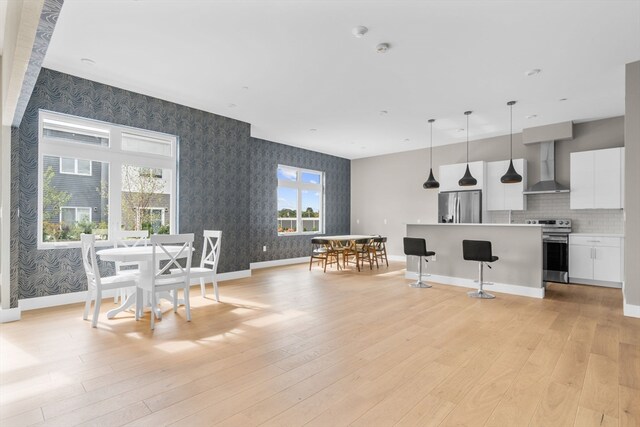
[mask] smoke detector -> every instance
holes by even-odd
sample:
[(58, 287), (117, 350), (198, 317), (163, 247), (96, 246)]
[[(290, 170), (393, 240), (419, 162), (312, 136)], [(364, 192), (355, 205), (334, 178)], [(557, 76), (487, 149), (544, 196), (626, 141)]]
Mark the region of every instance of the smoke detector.
[(361, 38), (368, 32), (368, 28), (364, 26), (358, 26), (352, 29), (352, 34), (357, 38)]
[(386, 53), (390, 48), (389, 44), (387, 43), (381, 43), (376, 46), (376, 51), (379, 53)]

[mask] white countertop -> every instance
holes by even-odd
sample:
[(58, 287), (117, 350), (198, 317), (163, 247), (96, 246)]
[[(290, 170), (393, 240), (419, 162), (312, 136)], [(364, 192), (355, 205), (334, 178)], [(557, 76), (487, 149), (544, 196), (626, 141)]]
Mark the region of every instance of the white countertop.
[(405, 225), (409, 225), (428, 226), (464, 226), (497, 227), (532, 227), (541, 228), (543, 225), (535, 224), (510, 224), (488, 223), (408, 223)]
[(601, 233), (570, 233), (570, 236), (574, 236), (583, 237), (581, 236), (588, 237), (609, 237), (624, 238), (624, 234)]

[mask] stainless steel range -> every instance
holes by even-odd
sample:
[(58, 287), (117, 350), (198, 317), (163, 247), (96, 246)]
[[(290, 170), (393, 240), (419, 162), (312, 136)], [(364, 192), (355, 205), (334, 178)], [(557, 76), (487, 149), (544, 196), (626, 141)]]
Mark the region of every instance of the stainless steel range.
[(543, 280), (562, 283), (568, 283), (568, 271), (569, 253), (568, 236), (571, 231), (571, 220), (565, 219), (528, 219), (525, 224), (537, 224), (542, 225), (543, 247)]

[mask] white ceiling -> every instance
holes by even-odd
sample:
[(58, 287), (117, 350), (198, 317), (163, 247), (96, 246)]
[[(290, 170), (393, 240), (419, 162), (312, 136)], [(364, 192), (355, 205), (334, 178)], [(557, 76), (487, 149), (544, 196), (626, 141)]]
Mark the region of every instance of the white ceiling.
[[(465, 141), (465, 110), (473, 110), (469, 124), (471, 140), (509, 133), (508, 101), (514, 99), (514, 130), (568, 120), (581, 121), (624, 115), (624, 64), (640, 59), (640, 1), (450, 1), (323, 1), (83, 0), (66, 0), (45, 60), (45, 67), (252, 123), (252, 136), (353, 159), (425, 147), (429, 143), (427, 119), (434, 118), (434, 145)], [(370, 28), (366, 36), (358, 39), (350, 33), (357, 24)], [(375, 46), (384, 41), (392, 46), (386, 54), (375, 53)], [(542, 73), (527, 78), (525, 71), (540, 68)], [(79, 59), (88, 57), (96, 63), (88, 66)]]

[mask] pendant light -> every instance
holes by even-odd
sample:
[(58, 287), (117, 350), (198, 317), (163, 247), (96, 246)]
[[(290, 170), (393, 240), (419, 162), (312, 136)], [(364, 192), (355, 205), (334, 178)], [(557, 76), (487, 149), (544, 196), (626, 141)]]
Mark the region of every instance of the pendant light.
[(434, 178), (432, 168), (432, 160), (433, 156), (432, 154), (433, 132), (433, 123), (436, 119), (429, 119), (428, 121), (430, 124), (430, 171), (429, 176), (426, 182), (424, 182), (423, 187), (425, 189), (432, 189), (439, 188), (440, 185), (438, 181)]
[(467, 111), (464, 113), (467, 117), (467, 138), (466, 143), (467, 157), (466, 155), (467, 160), (467, 164), (465, 173), (463, 177), (458, 182), (459, 186), (474, 186), (477, 184), (477, 180), (471, 175), (469, 167), (469, 116), (473, 111)]
[(506, 184), (515, 183), (520, 183), (522, 180), (522, 176), (516, 172), (513, 163), (513, 143), (512, 141), (513, 137), (512, 114), (513, 110), (513, 106), (517, 101), (510, 101), (506, 104), (510, 107), (510, 161), (508, 169), (506, 174), (501, 177), (501, 182)]

